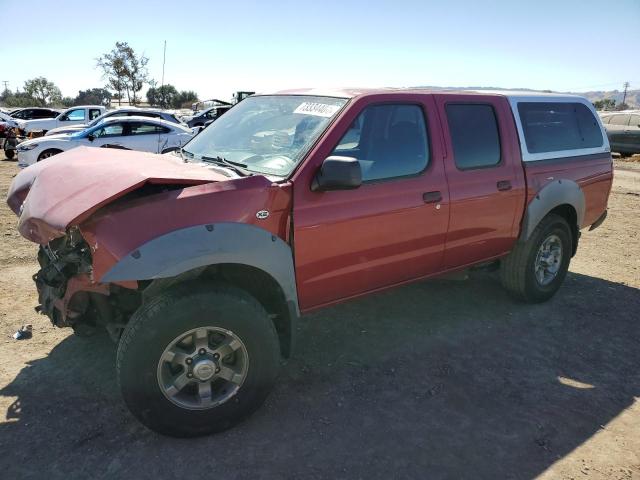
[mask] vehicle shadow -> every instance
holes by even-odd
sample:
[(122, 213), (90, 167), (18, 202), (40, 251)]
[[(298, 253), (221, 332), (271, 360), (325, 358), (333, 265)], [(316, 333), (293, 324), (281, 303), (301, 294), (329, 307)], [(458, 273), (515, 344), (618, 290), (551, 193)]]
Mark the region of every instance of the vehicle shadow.
[(533, 478), (576, 448), (631, 405), (640, 393), (640, 322), (640, 292), (634, 288), (570, 272), (558, 296), (543, 305), (522, 305), (509, 299), (492, 276), (478, 273), (466, 282), (442, 281), (423, 282), (336, 306), (306, 317), (300, 326), (297, 353), (283, 369), (280, 382), (262, 409), (240, 426), (216, 436), (180, 440), (159, 436), (145, 429), (131, 417), (120, 398), (115, 377), (115, 346), (104, 337), (85, 339), (69, 337), (54, 348), (48, 357), (31, 362), (0, 395), (16, 398), (0, 428), (1, 469), (12, 477), (38, 477), (45, 468), (49, 478), (81, 476), (104, 478), (125, 475), (142, 478), (214, 474), (221, 478)]

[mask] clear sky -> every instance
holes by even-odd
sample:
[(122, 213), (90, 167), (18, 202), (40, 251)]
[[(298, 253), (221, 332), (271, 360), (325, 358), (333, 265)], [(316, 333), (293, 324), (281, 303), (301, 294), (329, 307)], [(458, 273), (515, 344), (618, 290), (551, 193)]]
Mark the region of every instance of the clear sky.
[(219, 1), (173, 0), (86, 1), (0, 0), (0, 81), (7, 80), (11, 89), (23, 86), (25, 80), (42, 75), (55, 82), (66, 96), (75, 96), (78, 90), (105, 85), (95, 65), (95, 58), (112, 49), (116, 41), (125, 41), (150, 58), (149, 75), (161, 82), (163, 42), (167, 41), (165, 83), (196, 91), (202, 98), (229, 98), (235, 90), (269, 90), (294, 87), (369, 86), (415, 86), (419, 85), (517, 87), (573, 91), (621, 89), (623, 81), (630, 81), (632, 88), (640, 88), (640, 0), (537, 0), (533, 1), (449, 0), (377, 0)]

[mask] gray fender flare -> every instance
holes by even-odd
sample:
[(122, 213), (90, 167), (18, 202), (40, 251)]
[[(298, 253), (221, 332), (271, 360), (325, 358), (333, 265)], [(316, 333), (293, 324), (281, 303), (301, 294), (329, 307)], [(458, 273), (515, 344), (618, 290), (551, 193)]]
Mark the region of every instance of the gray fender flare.
[(577, 183), (573, 181), (564, 179), (565, 180), (555, 180), (543, 187), (529, 204), (526, 209), (519, 240), (524, 241), (528, 240), (533, 231), (540, 222), (550, 211), (559, 206), (565, 204), (571, 205), (575, 209), (577, 216), (576, 228), (579, 230), (584, 219), (585, 207), (585, 199), (583, 191)]
[(220, 264), (239, 264), (257, 268), (272, 276), (280, 286), (284, 294), (290, 313), (299, 316), (299, 311), (292, 250), (289, 245), (277, 236), (261, 228), (241, 223), (218, 223), (188, 227), (167, 233), (149, 241), (128, 254), (113, 266), (99, 281), (110, 282), (132, 280), (148, 280), (173, 277), (197, 268)]

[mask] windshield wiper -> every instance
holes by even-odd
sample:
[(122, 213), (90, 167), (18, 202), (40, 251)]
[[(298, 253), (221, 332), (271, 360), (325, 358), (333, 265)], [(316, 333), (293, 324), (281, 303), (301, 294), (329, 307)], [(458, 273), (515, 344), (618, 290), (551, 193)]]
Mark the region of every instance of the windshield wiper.
[(194, 154), (182, 148), (181, 147), (178, 151), (180, 155), (180, 156), (185, 163), (187, 163), (189, 158), (194, 158)]
[(201, 159), (205, 161), (209, 161), (217, 164), (225, 166), (242, 176), (248, 176), (253, 175), (253, 172), (248, 169), (246, 164), (244, 164), (237, 162), (233, 162), (228, 160), (223, 157), (219, 156), (213, 157), (206, 156), (202, 156)]

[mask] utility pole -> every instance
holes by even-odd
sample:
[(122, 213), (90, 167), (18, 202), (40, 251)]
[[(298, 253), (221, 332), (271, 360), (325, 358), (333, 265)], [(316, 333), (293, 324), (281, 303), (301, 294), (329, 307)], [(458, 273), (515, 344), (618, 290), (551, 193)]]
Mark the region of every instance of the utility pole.
[(164, 99), (165, 101), (164, 94), (164, 88), (163, 90), (164, 82), (165, 69), (166, 53), (166, 39), (164, 42), (163, 60), (162, 73), (161, 86), (162, 104), (163, 108), (166, 108), (166, 105), (164, 105)]
[(626, 82), (625, 82), (623, 86), (624, 86), (624, 90), (622, 104), (625, 104), (626, 102), (627, 91), (630, 85), (628, 81)]
[(2, 81), (2, 82), (4, 85), (4, 90), (8, 90), (8, 83), (10, 82), (6, 81)]

